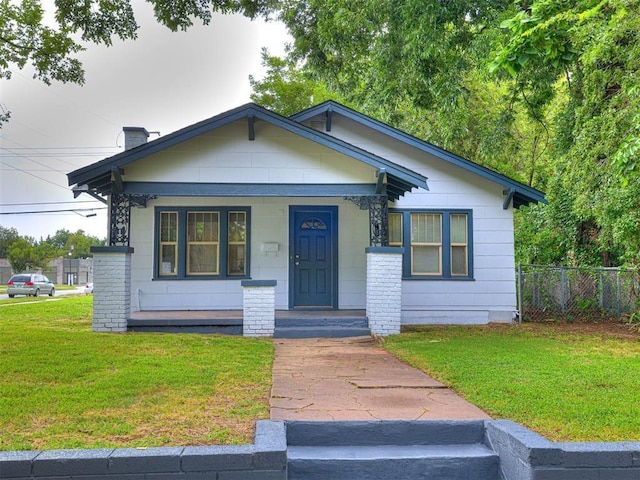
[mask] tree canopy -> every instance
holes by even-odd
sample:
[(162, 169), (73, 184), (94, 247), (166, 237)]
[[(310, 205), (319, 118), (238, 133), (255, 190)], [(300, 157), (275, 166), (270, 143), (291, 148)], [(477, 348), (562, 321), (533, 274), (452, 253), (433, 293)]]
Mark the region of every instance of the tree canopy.
[(54, 235), (38, 241), (28, 236), (21, 236), (15, 228), (8, 228), (0, 226), (0, 258), (7, 258), (15, 273), (22, 272), (28, 269), (45, 269), (48, 263), (53, 259), (60, 256), (75, 258), (84, 258), (92, 256), (90, 246), (101, 246), (106, 244), (106, 239), (101, 239), (87, 234), (82, 230), (71, 232), (65, 229), (58, 230)]
[[(138, 26), (131, 0), (43, 0), (0, 0), (0, 78), (11, 79), (12, 68), (23, 69), (27, 64), (34, 68), (34, 77), (49, 85), (53, 81), (84, 84), (84, 69), (77, 56), (89, 43), (111, 46), (114, 39), (133, 40), (137, 37)], [(211, 21), (214, 13), (237, 13), (253, 18), (270, 15), (277, 0), (146, 0), (152, 5), (156, 20), (173, 31), (187, 30), (196, 20), (208, 25)], [(10, 118), (10, 113), (0, 103), (0, 126)]]
[[(392, 125), (546, 192), (551, 205), (522, 208), (516, 215), (516, 248), (519, 261), (542, 263), (582, 263), (608, 265), (640, 262), (640, 0), (351, 0), (182, 0), (175, 2), (150, 0), (158, 21), (173, 30), (187, 29), (195, 21), (210, 22), (213, 12), (240, 13), (249, 17), (276, 16), (284, 22), (295, 40), (284, 59), (262, 53), (268, 72), (263, 80), (250, 79), (254, 100), (286, 115), (331, 97)], [(74, 56), (89, 42), (109, 44), (116, 38), (134, 39), (138, 28), (130, 0), (54, 0), (53, 20), (48, 22), (40, 0), (0, 0), (0, 77), (10, 77), (10, 67), (32, 64), (40, 80), (83, 83), (83, 68)]]
[[(336, 0), (329, 5), (321, 0), (283, 1), (281, 15), (295, 41), (282, 65), (288, 65), (288, 77), (313, 81), (348, 104), (394, 126), (546, 192), (550, 203), (520, 209), (516, 215), (516, 248), (519, 261), (541, 263), (577, 263), (607, 266), (640, 262), (640, 0), (529, 0), (507, 1), (463, 0), (455, 3), (436, 0)], [(261, 82), (254, 82), (254, 99), (259, 102), (268, 91), (270, 105), (278, 105), (272, 94), (277, 91), (283, 103), (287, 103), (286, 79), (268, 76)]]

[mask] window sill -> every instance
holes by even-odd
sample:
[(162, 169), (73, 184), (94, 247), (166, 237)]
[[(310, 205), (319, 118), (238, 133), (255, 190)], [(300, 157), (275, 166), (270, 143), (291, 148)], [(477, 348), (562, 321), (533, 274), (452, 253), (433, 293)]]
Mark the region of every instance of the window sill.
[(240, 275), (235, 276), (198, 276), (176, 277), (162, 276), (164, 277), (153, 277), (151, 281), (226, 281), (224, 280), (231, 281), (238, 280), (238, 281), (250, 279), (252, 278), (250, 276)]
[(475, 279), (471, 277), (449, 277), (435, 276), (431, 277), (425, 276), (412, 276), (408, 277), (403, 275), (402, 280), (405, 281), (452, 281), (456, 282), (463, 281), (475, 281)]

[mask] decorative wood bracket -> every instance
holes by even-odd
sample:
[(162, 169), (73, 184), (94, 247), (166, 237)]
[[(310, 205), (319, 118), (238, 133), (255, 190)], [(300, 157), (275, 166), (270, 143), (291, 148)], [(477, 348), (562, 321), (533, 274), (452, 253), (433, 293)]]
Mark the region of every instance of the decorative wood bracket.
[(503, 210), (507, 210), (512, 202), (516, 192), (516, 188), (511, 188), (503, 190), (503, 194), (505, 195), (505, 198), (503, 202)]
[(369, 210), (370, 230), (370, 246), (388, 246), (388, 199), (386, 195), (372, 195), (370, 196), (347, 196), (343, 198), (352, 202), (362, 210)]
[(122, 171), (119, 167), (111, 167), (111, 171), (113, 183), (113, 192), (118, 193), (122, 193), (124, 189), (122, 177)]
[(111, 195), (110, 216), (109, 241), (109, 246), (129, 246), (130, 240), (130, 227), (131, 207), (134, 206), (146, 208), (148, 200), (158, 197), (154, 195), (114, 193)]

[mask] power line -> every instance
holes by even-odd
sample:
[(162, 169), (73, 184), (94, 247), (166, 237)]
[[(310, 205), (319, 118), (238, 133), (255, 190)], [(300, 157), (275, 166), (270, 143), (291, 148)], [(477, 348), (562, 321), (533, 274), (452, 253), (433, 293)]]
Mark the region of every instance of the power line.
[(31, 176), (45, 182), (60, 188), (64, 189), (66, 191), (70, 191), (69, 187), (66, 187), (58, 184), (51, 181), (38, 176), (14, 166), (3, 162), (0, 159), (0, 163), (3, 163), (4, 165), (9, 167), (20, 172)]
[(0, 212), (0, 215), (14, 215), (33, 214), (56, 213), (66, 213), (70, 212), (74, 213), (86, 211), (90, 211), (91, 212), (99, 210), (106, 210), (106, 207), (98, 207), (96, 208), (69, 209), (49, 210), (30, 211), (16, 212)]
[(20, 203), (0, 204), (0, 207), (15, 206), (27, 206), (44, 205), (67, 204), (90, 203), (100, 203), (96, 200), (77, 200), (75, 201), (69, 201), (47, 202), (40, 202), (24, 203)]

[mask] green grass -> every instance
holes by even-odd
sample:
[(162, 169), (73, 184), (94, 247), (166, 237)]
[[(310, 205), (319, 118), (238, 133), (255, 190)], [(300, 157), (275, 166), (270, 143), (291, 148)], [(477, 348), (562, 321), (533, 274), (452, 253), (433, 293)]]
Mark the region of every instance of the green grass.
[(268, 418), (273, 344), (268, 340), (213, 335), (128, 333), (124, 334), (101, 334), (90, 331), (92, 297), (81, 296), (18, 304), (14, 299), (0, 303), (0, 450), (78, 448), (251, 443), (256, 419)]
[(400, 358), (430, 374), (448, 385), (495, 418), (507, 418), (523, 424), (552, 440), (561, 441), (603, 441), (640, 440), (640, 416), (637, 409), (640, 404), (640, 390), (638, 386), (640, 371), (640, 343), (635, 339), (625, 339), (597, 334), (585, 334), (566, 332), (563, 328), (543, 325), (463, 327), (427, 327), (411, 328), (401, 335), (390, 337), (385, 344), (386, 348)]

